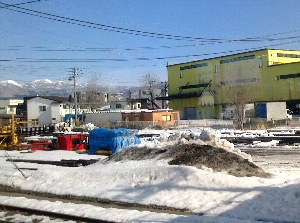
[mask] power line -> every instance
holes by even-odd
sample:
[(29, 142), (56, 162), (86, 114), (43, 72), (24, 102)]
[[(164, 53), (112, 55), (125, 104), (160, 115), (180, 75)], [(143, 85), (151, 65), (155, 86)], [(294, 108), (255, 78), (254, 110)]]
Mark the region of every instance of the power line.
[[(0, 7), (1, 8), (7, 8), (8, 7), (21, 5), (34, 3), (44, 1), (42, 0), (32, 0), (34, 1), (30, 1), (22, 3), (12, 4), (4, 7)], [(6, 3), (1, 3), (4, 4)], [(48, 0), (44, 0), (46, 1)]]
[(18, 61), (19, 62), (37, 62), (41, 63), (46, 62), (55, 62), (59, 63), (64, 62), (78, 62), (76, 63), (87, 62), (91, 63), (94, 62), (100, 62), (109, 61), (116, 62), (137, 61), (149, 61), (154, 60), (175, 59), (182, 58), (195, 57), (208, 56), (213, 55), (226, 54), (233, 53), (250, 51), (264, 49), (281, 45), (294, 43), (296, 42), (300, 42), (300, 40), (294, 40), (296, 41), (291, 41), (283, 43), (272, 44), (259, 47), (255, 47), (251, 48), (234, 50), (227, 51), (223, 51), (211, 53), (196, 54), (184, 55), (176, 55), (164, 57), (144, 57), (128, 59), (123, 59), (119, 58), (115, 59), (111, 58), (102, 58), (80, 59), (65, 59), (67, 58), (61, 59), (50, 58), (46, 59), (37, 59), (21, 58), (17, 58), (13, 60), (5, 60), (7, 61), (14, 62)]
[[(173, 46), (166, 46), (151, 47), (147, 46), (134, 48), (128, 48), (122, 49), (125, 51), (130, 51), (144, 49), (148, 49), (146, 50), (152, 49), (169, 48), (201, 46), (209, 44), (223, 43), (226, 42), (236, 42), (248, 40), (255, 41), (280, 41), (290, 39), (296, 39), (300, 38), (300, 36), (285, 37), (277, 38), (268, 38), (266, 37), (281, 35), (285, 34), (300, 31), (298, 30), (294, 30), (292, 31), (284, 32), (257, 37), (251, 37), (243, 39), (228, 40), (222, 39), (212, 39), (198, 38), (193, 38), (199, 40), (200, 39), (204, 42), (200, 44), (189, 44)], [(93, 24), (108, 27), (127, 30), (152, 34), (156, 34), (154, 33), (146, 32), (142, 31), (122, 28), (110, 26), (74, 19), (69, 18), (41, 12), (24, 8), (19, 7), (15, 6), (17, 5), (30, 3), (42, 1), (40, 0), (37, 0), (28, 2), (11, 5), (0, 2), (0, 4), (5, 4), (7, 7), (0, 7), (15, 11), (44, 18), (50, 19), (62, 22), (66, 22), (66, 21), (59, 20), (32, 14), (8, 8), (9, 7), (15, 7), (26, 10), (35, 12), (60, 18), (67, 19), (74, 21), (83, 22), (89, 24)], [(47, 49), (38, 49), (37, 47), (36, 51), (62, 51), (60, 52), (69, 51), (79, 51), (77, 52), (84, 51), (101, 51), (105, 52), (115, 50), (122, 50), (118, 48), (98, 48), (72, 49), (55, 49), (51, 50)], [(162, 34), (156, 33), (157, 35), (164, 36), (171, 36), (173, 35)], [(192, 37), (175, 36), (177, 37), (190, 38), (192, 39)], [(17, 49), (1, 49), (4, 50), (19, 50)], [(205, 42), (208, 40), (214, 40), (211, 42)], [(74, 24), (76, 23), (67, 22), (68, 23)], [(220, 42), (214, 42), (218, 40)], [(78, 25), (83, 25), (81, 24), (75, 24)], [(94, 28), (96, 27), (91, 27)], [(108, 30), (111, 31), (113, 30)], [(126, 33), (129, 34), (131, 33)]]
[[(258, 41), (260, 38), (260, 41), (280, 41), (290, 39), (296, 39), (300, 38), (300, 36), (285, 37), (277, 38), (267, 38), (267, 37), (285, 34), (288, 33), (296, 32), (298, 30), (293, 30), (295, 31), (284, 32), (273, 34), (268, 35), (260, 37), (252, 37), (244, 39), (238, 40), (225, 40), (225, 41), (230, 41), (237, 42), (235, 41), (253, 40)], [(105, 52), (115, 50), (122, 50), (118, 48), (95, 48), (73, 49), (41, 49), (37, 48), (36, 51), (47, 51), (51, 52), (54, 51), (69, 52), (69, 51), (73, 52), (79, 51), (77, 52), (86, 51), (101, 51)], [(208, 44), (214, 44), (218, 42), (204, 42), (206, 43), (198, 44), (190, 44), (175, 46), (167, 46), (149, 47), (149, 46), (133, 48), (127, 48), (123, 49), (123, 50), (128, 51), (131, 51), (143, 49), (155, 49), (164, 48), (183, 47), (187, 47), (200, 46)], [(22, 3), (11, 5), (4, 3), (0, 3), (0, 4), (4, 4), (7, 6), (5, 7), (0, 7), (2, 8), (15, 7), (43, 14), (57, 17), (76, 21), (83, 22), (91, 24), (95, 24), (97, 23), (93, 23), (69, 18), (55, 15), (47, 13), (39, 12), (35, 10), (26, 9), (26, 8), (17, 7), (17, 5), (26, 4), (35, 2), (39, 2), (42, 0), (37, 0), (33, 1)], [(143, 32), (143, 31), (122, 28), (104, 25), (102, 24), (96, 24), (99, 25), (104, 26), (121, 29), (134, 31)], [(196, 39), (209, 40), (215, 40), (224, 41), (224, 40), (225, 39), (212, 39), (198, 38)], [(17, 49), (1, 49), (4, 50), (18, 50), (19, 48)], [(139, 60), (147, 60), (146, 58), (142, 58)], [(164, 34), (157, 34), (160, 35), (166, 35)], [(149, 32), (144, 32), (147, 33), (151, 33)], [(186, 37), (189, 38), (193, 38), (191, 37)], [(37, 16), (39, 15), (35, 15), (33, 16)], [(154, 34), (156, 33), (152, 33), (150, 34)], [(169, 36), (171, 35), (167, 35), (165, 36)], [(24, 13), (26, 12), (21, 12)], [(59, 21), (61, 20), (56, 20)], [(64, 22), (66, 21), (61, 21)]]
[[(168, 39), (177, 40), (197, 41), (206, 42), (222, 43), (225, 42), (249, 42), (247, 41), (253, 42), (262, 41), (254, 38), (236, 39), (218, 39), (216, 38), (212, 39), (200, 37), (195, 37), (176, 35), (167, 34), (152, 32), (138, 30), (125, 28), (121, 27), (113, 26), (92, 22), (85, 21), (67, 17), (42, 12), (21, 7), (0, 2), (0, 4), (7, 6), (3, 8), (22, 13), (43, 18), (66, 23), (83, 26), (86, 27), (100, 29), (120, 33), (143, 36)], [(11, 7), (16, 8), (18, 9), (11, 9)], [(21, 10), (26, 10), (22, 12)], [(30, 12), (25, 12), (25, 11), (29, 11)]]
[[(277, 36), (289, 33), (295, 32), (298, 30), (293, 30), (295, 31), (283, 32), (259, 37), (245, 38), (248, 40), (255, 40), (255, 42), (272, 41), (280, 41), (289, 39), (291, 42), (279, 43), (273, 44), (266, 46), (244, 49), (225, 51), (210, 53), (197, 54), (187, 55), (174, 55), (162, 57), (142, 57), (127, 59), (94, 58), (90, 59), (71, 59), (67, 58), (61, 59), (52, 58), (48, 59), (46, 58), (40, 59), (22, 58), (18, 58), (10, 60), (0, 60), (2, 62), (34, 62), (43, 63), (47, 62), (58, 63), (66, 62), (83, 63), (87, 62), (90, 63), (96, 63), (105, 61), (120, 62), (124, 62), (133, 60), (140, 61), (148, 61), (157, 60), (172, 59), (194, 57), (200, 57), (205, 56), (225, 54), (241, 52), (245, 51), (262, 49), (292, 43), (299, 42), (298, 38), (300, 38), (300, 36), (285, 37), (277, 38), (268, 38), (272, 36)], [(183, 47), (203, 45), (209, 44), (222, 43), (226, 42), (235, 43), (239, 41), (226, 40), (222, 39), (208, 39), (202, 38), (201, 43), (195, 44), (189, 44), (173, 46), (162, 46), (154, 47), (148, 46), (133, 48), (126, 48), (122, 50), (127, 51), (135, 51), (140, 49), (151, 50), (162, 48)], [(103, 29), (99, 27), (96, 27), (96, 23), (85, 22), (88, 24), (95, 24), (95, 27), (92, 27), (92, 25), (88, 25), (67, 21), (61, 21), (57, 18), (66, 18), (68, 17), (59, 17), (59, 15), (56, 19), (50, 18), (45, 17), (45, 18), (57, 21), (78, 25), (88, 27), (100, 29)], [(115, 50), (121, 50), (118, 48), (92, 48), (85, 48), (77, 50), (79, 51), (95, 51), (100, 50), (105, 52)], [(38, 47), (33, 47), (31, 48), (37, 51), (45, 51)], [(16, 48), (10, 50), (18, 50), (24, 46), (11, 46)], [(72, 49), (57, 50), (60, 51), (77, 51)], [(9, 5), (6, 7), (0, 7), (6, 9), (16, 5)], [(220, 42), (216, 41), (207, 41), (210, 40), (220, 40)], [(151, 32), (147, 32), (141, 36), (146, 36), (146, 34)], [(23, 13), (31, 15), (31, 13), (21, 12)], [(33, 15), (40, 17), (44, 18), (43, 16), (37, 15)], [(45, 49), (50, 52), (54, 50)], [(127, 34), (132, 34), (127, 32), (123, 32)], [(31, 3), (39, 1), (31, 1)], [(0, 4), (6, 4), (1, 2), (0, 2)], [(24, 2), (19, 4), (25, 4)], [(106, 26), (112, 28), (112, 26)], [(129, 28), (124, 30), (130, 30)], [(113, 31), (112, 29), (107, 31)], [(143, 64), (138, 66), (144, 66)], [(41, 67), (40, 70), (44, 70)], [(45, 75), (50, 77), (51, 75)], [(81, 21), (79, 20), (73, 20), (76, 21)], [(30, 10), (36, 12), (38, 11)], [(19, 8), (23, 9), (20, 7), (16, 7)]]
[[(0, 4), (5, 5), (5, 7), (0, 7), (3, 8), (34, 16), (71, 24), (83, 26), (91, 28), (95, 28), (110, 31), (135, 35), (147, 36), (150, 37), (171, 39), (176, 40), (180, 40), (199, 41), (207, 43), (213, 43), (236, 42), (252, 42), (271, 41), (282, 40), (286, 39), (299, 38), (299, 36), (294, 37), (274, 38), (269, 38), (267, 37), (280, 35), (300, 31), (296, 30), (267, 35), (259, 37), (251, 37), (240, 39), (230, 39), (210, 38), (196, 37), (176, 35), (167, 34), (138, 30), (108, 25), (92, 22), (85, 21), (67, 17), (46, 13), (17, 6), (18, 5), (37, 2), (42, 0), (37, 0), (28, 2), (17, 4), (12, 5), (0, 2)], [(11, 7), (17, 8), (23, 10), (32, 12), (37, 14), (34, 14), (14, 9), (11, 9)], [(44, 14), (46, 16), (40, 16)]]

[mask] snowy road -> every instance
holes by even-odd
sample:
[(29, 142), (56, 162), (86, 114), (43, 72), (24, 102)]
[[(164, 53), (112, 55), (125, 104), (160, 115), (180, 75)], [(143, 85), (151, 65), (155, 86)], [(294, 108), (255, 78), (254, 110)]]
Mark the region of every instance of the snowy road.
[(252, 160), (259, 166), (267, 170), (279, 168), (283, 171), (292, 171), (295, 169), (299, 169), (300, 167), (300, 146), (299, 148), (291, 147), (280, 147), (276, 148), (241, 148), (240, 147), (241, 151), (248, 153), (252, 156)]

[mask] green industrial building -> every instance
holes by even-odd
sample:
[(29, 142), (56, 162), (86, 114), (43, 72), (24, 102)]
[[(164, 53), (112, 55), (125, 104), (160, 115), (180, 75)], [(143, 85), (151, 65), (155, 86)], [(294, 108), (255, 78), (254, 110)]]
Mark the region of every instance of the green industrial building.
[(167, 67), (168, 73), (168, 84), (169, 82), (168, 96), (160, 99), (169, 100), (169, 108), (181, 111), (181, 119), (221, 118), (220, 115), (224, 109), (235, 101), (242, 100), (247, 100), (246, 103), (286, 102), (288, 107), (296, 112), (300, 104), (300, 51), (288, 50), (264, 49), (225, 56), (194, 61), (186, 63), (169, 63)]

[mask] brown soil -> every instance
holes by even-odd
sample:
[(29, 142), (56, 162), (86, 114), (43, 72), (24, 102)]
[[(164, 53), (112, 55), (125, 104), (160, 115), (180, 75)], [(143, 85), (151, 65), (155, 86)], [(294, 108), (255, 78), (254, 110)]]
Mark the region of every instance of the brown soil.
[(271, 175), (247, 159), (237, 154), (233, 153), (221, 148), (214, 147), (207, 145), (200, 145), (192, 143), (190, 144), (184, 144), (157, 149), (146, 148), (136, 147), (129, 147), (118, 152), (112, 155), (108, 159), (108, 161), (135, 160), (158, 159), (164, 159), (168, 160), (168, 164), (173, 165), (180, 165), (193, 166), (200, 169), (204, 167), (210, 168), (217, 172), (224, 171), (231, 175), (239, 177), (249, 177), (253, 176), (266, 178), (271, 176)]

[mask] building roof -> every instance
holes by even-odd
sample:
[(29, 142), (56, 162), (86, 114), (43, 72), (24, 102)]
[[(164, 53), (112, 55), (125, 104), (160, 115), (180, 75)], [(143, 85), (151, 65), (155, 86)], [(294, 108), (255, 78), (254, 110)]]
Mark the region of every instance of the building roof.
[(63, 102), (67, 102), (71, 103), (69, 100), (69, 98), (62, 97), (56, 96), (48, 96), (42, 95), (44, 96), (38, 96), (32, 97), (28, 100), (39, 97), (42, 98), (58, 102), (63, 103)]
[(127, 114), (131, 113), (129, 114), (134, 113), (148, 113), (163, 112), (175, 112), (178, 110), (168, 109), (152, 109), (154, 110), (148, 109), (141, 109), (137, 110), (131, 110), (121, 111), (121, 113)]
[(177, 63), (173, 62), (167, 65), (167, 67), (176, 66), (183, 64), (193, 63), (197, 63), (197, 62), (209, 60), (221, 58), (232, 56), (244, 54), (257, 52), (261, 51), (270, 50), (287, 51), (296, 51), (300, 52), (298, 50), (294, 50), (280, 49), (273, 49), (265, 48), (263, 49), (247, 51), (233, 54), (230, 54), (217, 57), (206, 58), (193, 61), (183, 62), (181, 62)]

